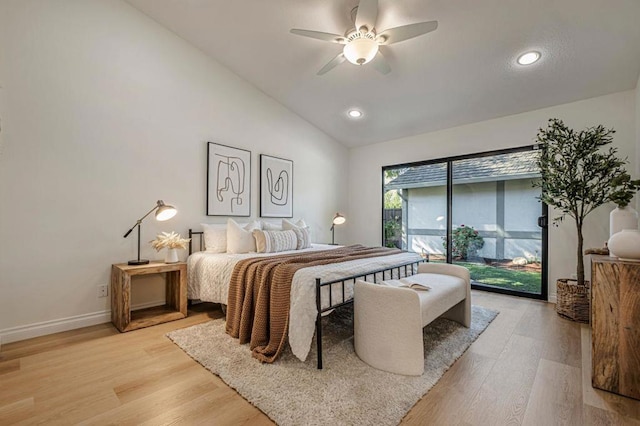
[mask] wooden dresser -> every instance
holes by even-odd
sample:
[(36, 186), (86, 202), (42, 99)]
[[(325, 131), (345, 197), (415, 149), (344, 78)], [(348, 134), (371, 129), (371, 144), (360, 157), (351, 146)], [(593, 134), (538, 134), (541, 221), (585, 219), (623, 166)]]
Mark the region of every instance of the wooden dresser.
[(608, 256), (592, 256), (591, 262), (592, 270), (592, 386), (598, 388), (640, 400), (640, 262), (619, 260)]

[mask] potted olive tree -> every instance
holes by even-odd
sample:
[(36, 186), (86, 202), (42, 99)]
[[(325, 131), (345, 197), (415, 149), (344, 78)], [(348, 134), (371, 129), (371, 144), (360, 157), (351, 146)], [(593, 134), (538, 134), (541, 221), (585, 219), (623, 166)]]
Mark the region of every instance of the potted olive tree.
[[(615, 131), (601, 126), (592, 127), (579, 131), (568, 128), (560, 119), (550, 119), (547, 128), (538, 130), (537, 139), (541, 151), (537, 162), (542, 177), (534, 182), (534, 186), (541, 189), (540, 200), (561, 212), (553, 220), (556, 225), (568, 215), (574, 220), (577, 234), (577, 259), (576, 282), (566, 278), (558, 280), (557, 309), (559, 314), (578, 321), (589, 322), (588, 282), (585, 283), (583, 252), (583, 227), (585, 218), (598, 207), (608, 202), (632, 197), (635, 190), (628, 185), (629, 176), (624, 167), (627, 161), (616, 157), (616, 147), (606, 147), (612, 142)], [(580, 299), (576, 308), (574, 296)], [(631, 197), (627, 196), (631, 190)], [(571, 296), (565, 301), (567, 295)], [(635, 184), (639, 181), (631, 181)]]

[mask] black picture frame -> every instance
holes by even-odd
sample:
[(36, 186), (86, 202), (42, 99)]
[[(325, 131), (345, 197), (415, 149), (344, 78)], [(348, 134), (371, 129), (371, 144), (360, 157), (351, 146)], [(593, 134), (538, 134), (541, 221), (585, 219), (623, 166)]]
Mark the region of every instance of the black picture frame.
[(277, 157), (261, 154), (260, 157), (260, 217), (287, 218), (293, 217), (293, 161)]
[(211, 142), (207, 143), (207, 188), (206, 193), (207, 199), (206, 204), (207, 216), (232, 216), (247, 217), (251, 215), (251, 151)]

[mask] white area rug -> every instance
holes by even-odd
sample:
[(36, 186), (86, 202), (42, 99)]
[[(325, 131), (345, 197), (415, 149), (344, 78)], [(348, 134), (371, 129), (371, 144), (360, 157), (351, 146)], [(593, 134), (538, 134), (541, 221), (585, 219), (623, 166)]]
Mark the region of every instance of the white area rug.
[(239, 392), (245, 398), (280, 425), (395, 425), (440, 378), (499, 313), (473, 305), (472, 324), (469, 329), (449, 320), (439, 319), (424, 329), (425, 341), (425, 373), (419, 377), (400, 376), (374, 369), (360, 360), (354, 352), (350, 310), (346, 309), (324, 318), (324, 370), (316, 370), (315, 340), (308, 360), (304, 364), (295, 358), (288, 347), (274, 364), (262, 364), (251, 356), (248, 345), (239, 345), (237, 341), (225, 334), (224, 319), (219, 319), (169, 333), (168, 337), (194, 359)]

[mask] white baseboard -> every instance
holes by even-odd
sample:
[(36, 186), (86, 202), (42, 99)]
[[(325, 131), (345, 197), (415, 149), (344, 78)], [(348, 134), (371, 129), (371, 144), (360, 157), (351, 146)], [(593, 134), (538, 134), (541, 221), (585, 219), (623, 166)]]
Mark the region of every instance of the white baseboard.
[(110, 311), (101, 311), (71, 317), (37, 323), (0, 330), (0, 338), (4, 344), (28, 339), (89, 326), (105, 323), (111, 321)]
[(548, 295), (548, 302), (551, 303), (556, 304), (557, 302), (557, 294), (555, 293)]
[[(107, 310), (80, 315), (21, 326), (0, 330), (0, 349), (3, 342), (5, 344), (56, 333), (111, 322), (111, 310)], [(131, 309), (136, 310), (163, 305), (165, 300), (142, 303), (132, 306)]]

